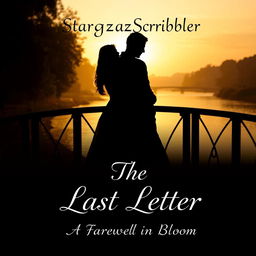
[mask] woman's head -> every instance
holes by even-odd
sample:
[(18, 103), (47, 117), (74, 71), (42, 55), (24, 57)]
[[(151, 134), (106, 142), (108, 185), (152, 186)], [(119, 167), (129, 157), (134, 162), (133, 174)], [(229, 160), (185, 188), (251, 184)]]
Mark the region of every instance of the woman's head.
[(103, 95), (105, 94), (104, 87), (105, 86), (106, 86), (113, 81), (113, 77), (115, 70), (115, 69), (119, 55), (114, 45), (106, 45), (102, 47), (101, 46), (99, 53), (97, 66), (96, 73), (95, 82), (98, 92)]

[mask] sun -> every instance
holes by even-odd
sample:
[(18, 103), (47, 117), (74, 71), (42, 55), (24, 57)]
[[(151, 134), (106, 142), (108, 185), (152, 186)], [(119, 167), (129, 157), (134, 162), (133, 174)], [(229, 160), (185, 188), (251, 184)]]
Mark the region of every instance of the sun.
[[(152, 62), (154, 58), (154, 43), (152, 42), (148, 42), (145, 47), (145, 51), (139, 58), (148, 63)], [(126, 47), (126, 37), (118, 36), (120, 37), (116, 37), (113, 41), (113, 43), (116, 47), (118, 52), (120, 53), (124, 51), (125, 51)]]
[(153, 62), (154, 61), (155, 49), (154, 44), (152, 42), (148, 42), (145, 47), (145, 51), (141, 56), (140, 58), (144, 61), (149, 64)]
[[(96, 65), (99, 52), (99, 49), (103, 46), (109, 44), (114, 44), (117, 50), (120, 54), (126, 50), (126, 39), (128, 35), (126, 35), (122, 34), (115, 37), (109, 36), (105, 38), (103, 39), (105, 40), (99, 40), (95, 42), (89, 41), (85, 41), (84, 46), (84, 57), (89, 58), (92, 64)], [(156, 65), (157, 59), (157, 52), (158, 50), (156, 42), (149, 38), (149, 40), (146, 44), (145, 48), (145, 52), (140, 56), (140, 59), (144, 61), (147, 65), (152, 66)]]
[(113, 40), (113, 44), (115, 45), (118, 52), (120, 53), (124, 51), (125, 51), (126, 47), (126, 38), (120, 37), (118, 37)]

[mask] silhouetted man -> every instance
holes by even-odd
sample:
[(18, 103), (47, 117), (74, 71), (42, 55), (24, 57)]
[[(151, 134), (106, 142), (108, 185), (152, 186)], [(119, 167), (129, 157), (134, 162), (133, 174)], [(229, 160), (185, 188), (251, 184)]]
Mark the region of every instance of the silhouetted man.
[(139, 33), (131, 33), (127, 39), (127, 48), (121, 55), (118, 62), (117, 74), (118, 80), (113, 91), (113, 112), (117, 113), (116, 119), (117, 121), (113, 129), (116, 129), (116, 138), (119, 138), (115, 145), (122, 145), (119, 147), (120, 159), (136, 161), (139, 166), (148, 169), (158, 169), (162, 165), (167, 166), (168, 160), (160, 139), (157, 133), (155, 118), (154, 104), (156, 101), (156, 97), (150, 87), (146, 65), (142, 60), (138, 59), (145, 50), (145, 46), (147, 41), (146, 37)]
[(119, 75), (119, 82), (117, 86), (116, 91), (118, 95), (116, 95), (123, 103), (126, 107), (133, 108), (137, 108), (137, 112), (142, 108), (152, 108), (153, 104), (156, 102), (156, 98), (150, 87), (148, 77), (147, 69), (146, 65), (142, 60), (138, 59), (145, 50), (145, 46), (148, 39), (140, 33), (136, 32), (129, 35), (127, 39), (127, 46), (126, 51), (121, 54), (120, 58), (118, 71)]

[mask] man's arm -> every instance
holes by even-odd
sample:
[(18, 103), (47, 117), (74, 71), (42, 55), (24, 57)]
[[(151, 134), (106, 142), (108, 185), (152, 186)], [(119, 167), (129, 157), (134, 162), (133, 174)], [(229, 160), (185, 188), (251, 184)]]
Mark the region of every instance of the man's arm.
[(143, 74), (142, 79), (143, 79), (142, 83), (144, 88), (143, 88), (145, 91), (145, 96), (147, 97), (151, 104), (155, 104), (157, 100), (157, 99), (150, 86), (150, 82), (148, 78), (147, 66), (146, 65), (143, 61), (141, 61), (142, 65)]

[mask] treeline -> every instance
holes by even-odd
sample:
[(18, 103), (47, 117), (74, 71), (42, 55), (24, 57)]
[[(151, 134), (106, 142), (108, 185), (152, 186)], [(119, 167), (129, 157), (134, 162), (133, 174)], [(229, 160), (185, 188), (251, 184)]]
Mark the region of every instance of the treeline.
[(75, 14), (72, 10), (64, 8), (60, 0), (27, 0), (25, 1), (15, 0), (1, 2), (2, 10), (2, 19), (4, 22), (1, 27), (2, 31), (1, 44), (1, 67), (0, 71), (1, 79), (1, 88), (0, 105), (7, 103), (15, 103), (31, 101), (37, 101), (52, 96), (59, 98), (63, 92), (67, 91), (76, 80), (76, 68), (82, 60), (82, 39), (78, 33), (70, 32), (65, 32), (63, 24), (63, 18), (68, 16), (75, 18)]
[(221, 76), (221, 72), (220, 67), (213, 66), (209, 65), (206, 65), (208, 66), (202, 68), (199, 70), (185, 75), (182, 84), (182, 86), (189, 87), (200, 87), (205, 88), (209, 87), (213, 88), (218, 86), (218, 80)]
[(83, 58), (79, 66), (77, 66), (75, 70), (77, 79), (76, 80), (71, 86), (69, 90), (62, 94), (62, 100), (63, 102), (66, 97), (68, 100), (72, 100), (73, 104), (80, 105), (88, 104), (91, 100), (99, 99), (101, 98), (97, 92), (96, 94), (96, 87), (94, 83), (95, 77), (95, 71), (96, 67), (90, 63), (89, 59), (85, 58)]
[(209, 65), (197, 71), (185, 75), (182, 85), (188, 87), (210, 87), (218, 89), (216, 95), (224, 98), (252, 100), (256, 99), (256, 55), (244, 58), (238, 61), (232, 60), (226, 60), (219, 66), (213, 66)]
[(76, 69), (77, 80), (76, 81), (71, 88), (71, 91), (73, 91), (76, 93), (81, 93), (87, 95), (95, 95), (96, 91), (96, 87), (94, 83), (95, 78), (95, 71), (96, 67), (90, 63), (89, 59), (85, 58), (83, 58), (80, 64)]

